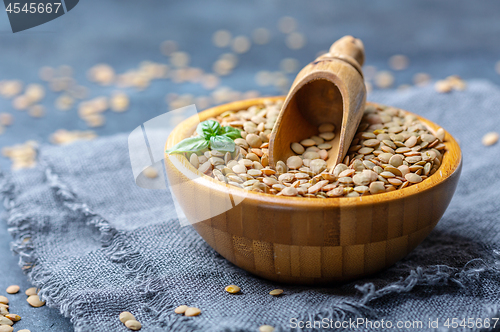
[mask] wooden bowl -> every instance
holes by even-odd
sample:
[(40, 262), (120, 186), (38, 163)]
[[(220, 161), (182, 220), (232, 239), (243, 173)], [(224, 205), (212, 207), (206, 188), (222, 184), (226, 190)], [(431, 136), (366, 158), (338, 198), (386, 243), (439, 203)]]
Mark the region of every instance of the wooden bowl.
[[(403, 189), (375, 195), (347, 198), (343, 197), (325, 199), (277, 196), (248, 191), (222, 183), (201, 173), (191, 165), (187, 159), (179, 155), (170, 155), (165, 158), (167, 175), (173, 191), (187, 217), (191, 222), (203, 220), (192, 225), (211, 247), (234, 264), (258, 276), (278, 282), (301, 284), (318, 284), (351, 280), (375, 273), (392, 265), (404, 257), (427, 237), (444, 213), (455, 191), (461, 171), (462, 159), (459, 145), (447, 131), (445, 137), (446, 150), (440, 167), (437, 172), (420, 183)], [(236, 111), (260, 104), (265, 100), (284, 100), (283, 96), (240, 101), (214, 107), (184, 121), (176, 127), (167, 140), (166, 147), (170, 148), (183, 139), (192, 135), (198, 122), (218, 115), (226, 111)], [(435, 131), (440, 127), (426, 119), (418, 118)]]

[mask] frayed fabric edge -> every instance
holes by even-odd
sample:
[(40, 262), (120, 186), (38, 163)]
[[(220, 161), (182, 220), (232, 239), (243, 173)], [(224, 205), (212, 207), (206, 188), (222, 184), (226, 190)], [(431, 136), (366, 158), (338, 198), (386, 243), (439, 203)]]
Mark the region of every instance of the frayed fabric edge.
[[(58, 308), (63, 315), (70, 317), (76, 331), (86, 331), (91, 323), (80, 319), (87, 312), (83, 309), (85, 302), (64, 291), (50, 273), (37, 264), (36, 252), (32, 242), (33, 232), (30, 217), (17, 207), (15, 196), (15, 185), (0, 171), (0, 195), (8, 215), (7, 220), (9, 231), (14, 238), (10, 248), (19, 255), (19, 264), (34, 285), (41, 288), (40, 295), (47, 301), (47, 305)], [(325, 311), (307, 314), (304, 320), (315, 321), (325, 319), (323, 318), (342, 320), (351, 315), (370, 315), (374, 310), (367, 305), (372, 301), (391, 294), (411, 292), (417, 286), (433, 286), (454, 284), (458, 287), (463, 287), (468, 282), (485, 272), (498, 272), (497, 267), (489, 267), (480, 259), (475, 259), (470, 261), (461, 269), (451, 267), (444, 265), (438, 265), (413, 269), (408, 276), (379, 289), (372, 283), (361, 284), (354, 287), (362, 293), (360, 301), (344, 302)], [(57, 198), (68, 208), (85, 216), (87, 224), (95, 226), (100, 232), (102, 245), (109, 254), (110, 259), (118, 263), (123, 263), (129, 268), (131, 273), (137, 274), (140, 270), (142, 275), (151, 273), (155, 266), (146, 266), (140, 259), (140, 252), (131, 246), (122, 234), (112, 227), (109, 222), (94, 212), (84, 203), (78, 202), (75, 194), (59, 178), (47, 165), (45, 172), (47, 181), (53, 189)], [(174, 327), (180, 331), (187, 327), (182, 324), (188, 323), (182, 319), (164, 318), (159, 321), (167, 325), (162, 327)], [(489, 311), (491, 316), (499, 317), (500, 313), (499, 307), (490, 307)], [(236, 326), (234, 329), (224, 329), (229, 332), (240, 331)], [(141, 283), (147, 280), (137, 280)]]
[[(140, 253), (140, 250), (130, 243), (125, 234), (117, 230), (104, 218), (91, 210), (87, 204), (78, 201), (77, 196), (66, 184), (61, 181), (58, 175), (54, 173), (50, 167), (46, 167), (46, 177), (48, 182), (53, 189), (56, 195), (68, 209), (81, 214), (87, 218), (86, 223), (97, 228), (101, 235), (101, 243), (104, 251), (111, 261), (120, 264), (126, 268), (128, 274), (135, 277), (138, 285), (144, 282), (147, 276), (155, 273), (156, 269), (153, 265), (144, 262)], [(57, 301), (63, 314), (70, 317), (76, 331), (86, 331), (93, 326), (92, 320), (82, 320), (86, 312), (86, 302), (69, 294), (63, 294)], [(48, 288), (46, 284), (43, 288)]]
[(13, 252), (19, 255), (19, 265), (25, 273), (30, 271), (34, 263), (32, 252), (33, 252), (31, 222), (28, 216), (23, 213), (22, 209), (17, 207), (15, 199), (15, 185), (7, 178), (3, 172), (0, 172), (0, 195), (3, 199), (3, 203), (5, 210), (5, 219), (7, 223), (9, 232), (14, 239), (10, 244), (10, 247)]
[(410, 292), (416, 286), (441, 286), (454, 284), (460, 287), (465, 287), (465, 284), (472, 279), (477, 279), (482, 272), (498, 272), (498, 269), (494, 266), (489, 267), (483, 259), (477, 258), (471, 260), (465, 264), (463, 268), (459, 269), (445, 265), (436, 265), (425, 267), (417, 267), (416, 269), (410, 270), (410, 274), (405, 278), (389, 284), (377, 290), (373, 283), (367, 283), (361, 286), (357, 285), (354, 287), (362, 293), (362, 298), (358, 303), (364, 307), (370, 302), (387, 295), (392, 294)]
[[(436, 265), (425, 267), (420, 267), (410, 270), (409, 275), (405, 278), (401, 278), (397, 281), (377, 289), (374, 283), (368, 283), (353, 286), (362, 294), (361, 299), (355, 302), (344, 302), (330, 309), (306, 315), (303, 319), (298, 319), (304, 321), (321, 321), (324, 319), (341, 321), (345, 320), (347, 316), (374, 316), (374, 309), (367, 305), (371, 302), (388, 295), (411, 292), (417, 286), (437, 286), (454, 285), (463, 289), (468, 282), (478, 280), (480, 274), (489, 272), (496, 273), (500, 272), (496, 265), (492, 266), (488, 266), (483, 259), (477, 258), (469, 261), (460, 269), (444, 265)], [(500, 317), (500, 306), (490, 306), (486, 308), (488, 316), (493, 317)], [(298, 331), (310, 331), (306, 328)]]
[[(19, 257), (19, 264), (33, 285), (40, 288), (39, 294), (46, 302), (49, 307), (57, 308), (64, 316), (69, 317), (76, 331), (87, 331), (92, 325), (92, 321), (86, 321), (81, 318), (86, 315), (85, 306), (86, 302), (79, 298), (79, 294), (73, 294), (63, 288), (53, 275), (38, 263), (38, 258), (33, 243), (34, 230), (31, 218), (19, 208), (16, 199), (16, 188), (14, 183), (6, 177), (4, 173), (0, 172), (0, 196), (3, 200), (9, 232), (13, 238), (11, 248)], [(102, 246), (110, 260), (125, 266), (131, 275), (137, 275), (137, 284), (145, 282), (145, 277), (154, 271), (156, 267), (143, 263), (139, 250), (129, 243), (124, 234), (118, 231), (105, 219), (90, 209), (87, 204), (78, 201), (77, 196), (53, 171), (48, 165), (42, 163), (45, 170), (46, 181), (54, 191), (55, 197), (67, 208), (84, 216), (86, 224), (97, 228), (101, 236), (100, 240)], [(178, 326), (176, 319), (170, 319), (169, 325)]]

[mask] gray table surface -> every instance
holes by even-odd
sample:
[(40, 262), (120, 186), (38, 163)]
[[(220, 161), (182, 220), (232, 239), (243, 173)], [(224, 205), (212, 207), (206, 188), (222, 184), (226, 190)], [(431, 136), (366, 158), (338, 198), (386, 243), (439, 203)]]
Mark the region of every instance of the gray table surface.
[[(219, 55), (229, 50), (214, 47), (211, 41), (212, 33), (219, 29), (228, 29), (235, 35), (250, 35), (255, 28), (266, 27), (272, 32), (271, 42), (267, 45), (253, 45), (249, 52), (239, 56), (239, 64), (232, 74), (221, 79), (223, 85), (240, 91), (257, 90), (266, 95), (280, 94), (275, 88), (256, 86), (254, 74), (260, 70), (278, 71), (280, 60), (286, 57), (297, 58), (302, 66), (315, 57), (317, 52), (328, 48), (332, 41), (346, 34), (353, 34), (365, 42), (367, 58), (366, 64), (389, 70), (386, 59), (395, 54), (406, 54), (410, 59), (409, 69), (395, 73), (396, 85), (409, 83), (416, 72), (427, 72), (437, 80), (456, 73), (466, 79), (485, 78), (500, 84), (500, 77), (494, 70), (495, 63), (500, 59), (500, 22), (498, 18), (500, 2), (489, 0), (478, 3), (469, 0), (403, 2), (394, 0), (370, 1), (313, 0), (309, 1), (261, 0), (250, 2), (239, 2), (228, 0), (205, 1), (117, 0), (103, 1), (83, 0), (69, 13), (54, 21), (24, 32), (12, 34), (5, 12), (0, 15), (0, 79), (19, 79), (26, 83), (40, 82), (37, 74), (40, 67), (66, 64), (73, 67), (77, 81), (89, 88), (91, 97), (109, 94), (114, 88), (105, 88), (89, 83), (85, 76), (88, 68), (98, 63), (110, 63), (119, 73), (135, 67), (144, 60), (168, 63), (168, 59), (159, 53), (159, 45), (164, 39), (176, 40), (181, 49), (191, 54), (191, 64), (208, 71)], [(95, 130), (100, 136), (130, 131), (145, 121), (169, 110), (164, 98), (168, 92), (208, 95), (199, 85), (174, 83), (170, 81), (156, 81), (144, 92), (128, 90), (131, 100), (131, 109), (123, 114), (107, 114), (107, 124)], [(14, 113), (15, 122), (0, 138), (0, 148), (24, 142), (31, 139), (46, 143), (50, 134), (60, 128), (86, 130), (86, 125), (77, 115), (75, 109), (63, 113), (53, 107), (56, 94), (49, 91), (43, 103), (47, 109), (47, 117), (40, 119), (31, 118), (26, 113), (12, 110), (11, 101), (0, 99), (0, 112)], [(32, 331), (73, 331), (72, 324), (55, 310), (46, 307), (35, 309), (28, 306), (22, 293), (11, 297), (11, 311), (23, 316), (15, 330), (28, 328)], [(0, 271), (0, 294), (8, 285), (19, 284), (23, 290), (31, 286), (9, 249), (10, 236), (3, 221), (0, 225), (0, 252), (3, 267)], [(299, 50), (289, 50), (285, 44), (285, 35), (276, 29), (277, 21), (284, 16), (293, 16), (298, 22), (298, 30), (307, 37), (307, 46)], [(0, 157), (0, 169), (7, 170), (10, 166), (9, 160)]]

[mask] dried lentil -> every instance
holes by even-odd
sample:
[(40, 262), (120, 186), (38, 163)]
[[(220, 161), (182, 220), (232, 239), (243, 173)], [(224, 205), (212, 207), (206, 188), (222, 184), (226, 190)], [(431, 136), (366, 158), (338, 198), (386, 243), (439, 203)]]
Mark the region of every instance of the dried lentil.
[(25, 292), (26, 295), (29, 296), (33, 295), (37, 295), (38, 292), (36, 287), (30, 287), (32, 288), (28, 288)]
[(135, 319), (134, 315), (129, 312), (125, 312), (127, 311), (120, 313), (119, 318), (119, 320), (123, 323), (124, 323), (129, 320), (135, 320)]
[(275, 289), (271, 291), (270, 290), (269, 294), (275, 296), (281, 295), (283, 292), (283, 290), (281, 289)]
[(10, 319), (6, 317), (2, 316), (0, 316), (0, 325), (11, 325), (9, 326), (13, 325), (13, 321)]
[(31, 295), (27, 298), (27, 302), (33, 307), (40, 307), (44, 305), (45, 305), (45, 301), (41, 301), (38, 295)]
[(14, 294), (18, 292), (19, 292), (20, 288), (18, 285), (12, 285), (8, 287), (7, 286), (6, 292), (9, 294)]
[(225, 287), (225, 291), (231, 294), (235, 294), (240, 292), (241, 288), (239, 286), (235, 285), (229, 285)]
[(498, 142), (499, 138), (499, 134), (495, 132), (490, 132), (483, 136), (482, 140), (482, 144), (486, 146), (490, 146), (493, 145)]
[(5, 315), (9, 314), (8, 307), (9, 309), (9, 306), (4, 304), (1, 304), (0, 302), (0, 315)]
[(337, 165), (332, 169), (327, 169), (328, 148), (332, 146), (335, 128), (334, 124), (322, 124), (318, 130), (317, 135), (292, 143), (291, 148), (295, 154), (285, 162), (277, 160), (275, 169), (269, 167), (268, 144), (269, 136), (281, 109), (282, 101), (265, 103), (259, 106), (253, 106), (248, 109), (235, 112), (227, 112), (216, 118), (223, 126), (230, 125), (243, 129), (242, 138), (234, 140), (240, 153), (220, 155), (225, 158), (213, 159), (214, 151), (198, 158), (200, 172), (213, 175), (216, 179), (248, 190), (286, 196), (313, 197), (354, 197), (401, 189), (425, 179), (429, 174), (433, 174), (442, 162), (444, 143), (444, 130), (440, 129), (434, 134), (414, 116), (396, 108), (367, 106), (362, 120), (344, 162)]
[(143, 172), (144, 176), (148, 177), (146, 178), (151, 178), (151, 179), (159, 177), (158, 176), (158, 172), (155, 168), (151, 167), (147, 167)]
[(14, 322), (16, 322), (22, 319), (21, 318), (19, 315), (15, 314), (8, 314), (4, 316)]
[(198, 308), (194, 307), (188, 307), (185, 312), (184, 315), (189, 317), (194, 316), (198, 316), (201, 312), (202, 311)]
[(182, 305), (180, 306), (179, 306), (173, 311), (177, 314), (184, 314), (185, 312), (188, 308), (188, 306), (186, 305)]
[(125, 322), (125, 325), (128, 329), (136, 331), (141, 329), (142, 327), (141, 323), (135, 320), (129, 320)]

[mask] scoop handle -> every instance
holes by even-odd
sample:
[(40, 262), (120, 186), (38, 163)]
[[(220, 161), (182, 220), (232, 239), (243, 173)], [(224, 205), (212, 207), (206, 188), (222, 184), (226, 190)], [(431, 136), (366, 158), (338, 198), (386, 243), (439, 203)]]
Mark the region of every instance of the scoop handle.
[(331, 59), (333, 58), (342, 60), (347, 62), (353, 66), (363, 77), (363, 73), (361, 68), (364, 63), (365, 57), (364, 46), (361, 40), (349, 35), (346, 35), (333, 43), (329, 50), (329, 52), (318, 57), (315, 62), (327, 59)]

